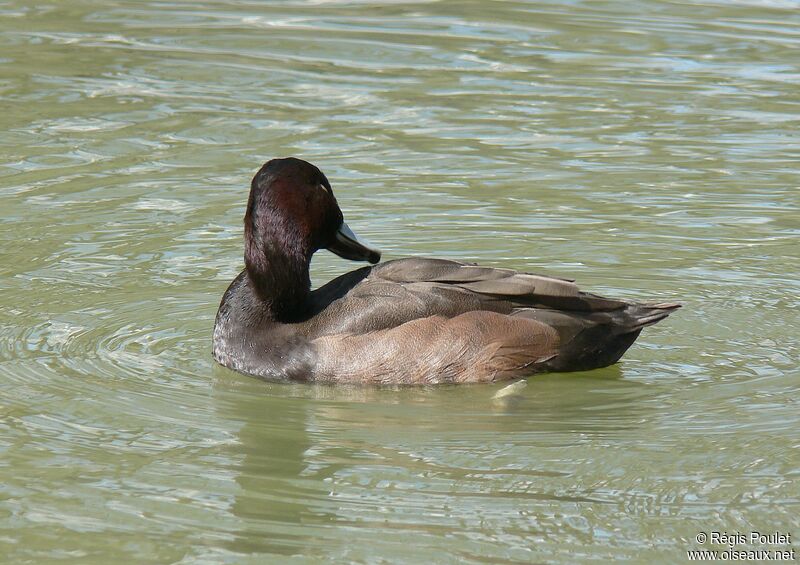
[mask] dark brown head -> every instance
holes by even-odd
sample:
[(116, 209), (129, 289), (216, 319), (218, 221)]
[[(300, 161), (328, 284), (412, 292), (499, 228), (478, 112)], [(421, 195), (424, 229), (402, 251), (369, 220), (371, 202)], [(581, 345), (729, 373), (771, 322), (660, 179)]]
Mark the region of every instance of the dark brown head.
[[(308, 281), (308, 269), (312, 254), (320, 249), (327, 249), (347, 259), (377, 263), (380, 259), (380, 252), (358, 239), (344, 222), (342, 214), (327, 178), (316, 166), (297, 158), (272, 159), (266, 163), (253, 178), (245, 217), (245, 262), (249, 275), (262, 299), (272, 300), (284, 298), (291, 302), (295, 292), (307, 293), (310, 285)], [(280, 281), (284, 274), (295, 281)], [(298, 278), (304, 279), (300, 285)], [(300, 286), (305, 288), (288, 288)]]

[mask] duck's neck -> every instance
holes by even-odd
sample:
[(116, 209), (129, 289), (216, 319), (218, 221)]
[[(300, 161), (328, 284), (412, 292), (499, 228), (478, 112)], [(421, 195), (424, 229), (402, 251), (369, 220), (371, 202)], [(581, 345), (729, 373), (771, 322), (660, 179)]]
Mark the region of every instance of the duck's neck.
[(264, 305), (267, 315), (274, 320), (282, 322), (289, 322), (302, 317), (307, 309), (310, 290), (310, 279), (309, 274), (310, 256), (301, 251), (293, 254), (282, 249), (278, 250), (273, 246), (251, 240), (245, 244), (245, 264), (248, 277), (257, 299)]

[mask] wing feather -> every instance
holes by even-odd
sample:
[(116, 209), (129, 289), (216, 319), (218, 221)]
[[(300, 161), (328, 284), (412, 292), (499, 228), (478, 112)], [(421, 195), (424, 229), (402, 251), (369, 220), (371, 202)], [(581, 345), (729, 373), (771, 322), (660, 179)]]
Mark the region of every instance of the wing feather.
[(623, 301), (608, 299), (582, 292), (572, 280), (536, 274), (522, 273), (508, 269), (485, 267), (441, 259), (411, 258), (388, 262), (373, 269), (369, 278), (407, 285), (426, 283), (446, 287), (462, 289), (489, 299), (505, 299), (521, 307), (540, 307), (582, 311), (607, 311), (623, 308), (629, 304)]

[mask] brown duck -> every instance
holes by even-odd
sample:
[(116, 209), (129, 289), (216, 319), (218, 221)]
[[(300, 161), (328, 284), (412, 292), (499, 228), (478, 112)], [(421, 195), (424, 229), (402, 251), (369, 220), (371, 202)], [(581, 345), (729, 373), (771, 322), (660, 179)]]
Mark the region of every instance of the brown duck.
[(570, 280), (439, 259), (409, 258), (351, 271), (312, 291), (309, 276), (310, 257), (319, 249), (327, 249), (344, 258), (376, 264), (381, 253), (356, 237), (345, 222), (327, 177), (315, 166), (297, 158), (269, 160), (253, 178), (245, 218), (245, 268), (224, 293), (216, 318), (213, 336), (213, 356), (219, 363), (234, 370), (268, 379), (340, 383), (419, 384), (492, 382), (525, 377), (539, 372), (588, 370), (614, 364), (637, 338), (643, 328), (662, 320), (681, 305), (674, 303), (645, 304), (605, 298), (580, 291)]

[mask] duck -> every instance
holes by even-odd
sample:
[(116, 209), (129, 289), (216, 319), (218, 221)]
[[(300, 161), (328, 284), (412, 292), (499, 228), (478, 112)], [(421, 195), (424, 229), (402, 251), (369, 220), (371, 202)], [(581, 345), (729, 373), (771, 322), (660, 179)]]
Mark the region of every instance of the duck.
[[(215, 320), (212, 349), (214, 359), (225, 368), (268, 380), (334, 384), (423, 385), (486, 383), (521, 379), (543, 372), (589, 371), (616, 363), (646, 327), (659, 322), (682, 305), (674, 302), (646, 303), (613, 299), (581, 291), (573, 280), (436, 258), (410, 257), (380, 263), (381, 251), (358, 237), (346, 223), (328, 179), (318, 167), (302, 159), (293, 157), (268, 160), (253, 177), (244, 218), (244, 268), (223, 294)], [(345, 259), (370, 263), (312, 290), (309, 272), (312, 255), (323, 248)]]

